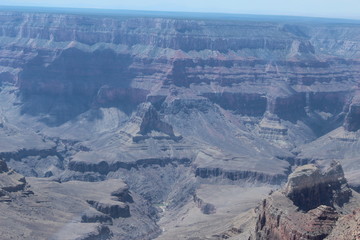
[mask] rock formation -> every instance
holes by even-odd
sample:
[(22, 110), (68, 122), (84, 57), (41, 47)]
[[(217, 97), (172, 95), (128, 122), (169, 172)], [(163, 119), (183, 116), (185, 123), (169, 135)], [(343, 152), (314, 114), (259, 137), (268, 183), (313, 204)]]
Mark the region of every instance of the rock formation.
[(200, 207), (201, 212), (205, 214), (214, 214), (216, 212), (216, 208), (213, 204), (204, 202), (202, 199), (195, 195), (194, 196), (194, 201), (196, 204), (199, 209)]
[(359, 123), (360, 115), (360, 95), (358, 91), (354, 98), (353, 98), (351, 103), (349, 107), (349, 110), (346, 116), (344, 126), (346, 130), (350, 131), (355, 132), (360, 129), (360, 121)]
[(346, 215), (339, 218), (336, 225), (330, 234), (326, 239), (329, 240), (344, 240), (351, 239), (351, 240), (360, 238), (360, 220), (359, 209), (355, 209), (352, 213)]
[(296, 171), (290, 174), (287, 185), (286, 184), (284, 194), (301, 210), (308, 211), (317, 207), (317, 206), (324, 205), (333, 207), (336, 205), (341, 207), (349, 201), (352, 193), (347, 184), (341, 165), (337, 162), (333, 162), (330, 168), (323, 172), (314, 165), (307, 165), (297, 168)]
[(152, 131), (156, 131), (161, 132), (168, 135), (171, 137), (175, 136), (174, 135), (173, 128), (171, 125), (164, 122), (160, 120), (160, 118), (154, 107), (150, 106), (146, 107), (145, 113), (143, 115), (139, 133), (143, 135), (145, 135), (151, 132)]
[(14, 195), (27, 196), (34, 193), (29, 189), (29, 186), (26, 181), (25, 177), (17, 173), (13, 170), (8, 168), (6, 163), (4, 161), (0, 160), (0, 202), (7, 202), (12, 201), (12, 199)]
[[(23, 176), (8, 168), (5, 162), (0, 161), (1, 170), (0, 175), (0, 213), (6, 216), (8, 221), (1, 224), (2, 239), (19, 239), (23, 237), (29, 239), (109, 239), (113, 237), (117, 239), (134, 239), (140, 236), (156, 236), (159, 232), (158, 227), (150, 217), (151, 213), (150, 207), (146, 205), (142, 199), (138, 197), (134, 200), (126, 184), (119, 180), (110, 180), (98, 183), (76, 182), (59, 183), (42, 179), (29, 178), (30, 186)], [(32, 227), (33, 223), (37, 226), (44, 226), (47, 230)], [(141, 223), (137, 222), (141, 217)], [(150, 228), (153, 233), (149, 234)]]
[[(352, 197), (353, 192), (348, 186), (342, 169), (339, 163), (334, 162), (329, 168), (323, 171), (314, 165), (306, 165), (299, 167), (290, 175), (287, 183), (283, 190), (274, 192), (266, 199), (262, 203), (258, 210), (258, 217), (256, 225), (256, 235), (255, 239), (272, 239), (276, 240), (287, 239), (311, 239), (315, 240), (326, 239), (330, 234), (334, 235), (333, 231), (340, 231), (334, 229), (341, 228), (342, 223), (340, 219), (347, 218), (354, 218), (350, 210), (360, 204), (359, 197), (357, 193)], [(357, 227), (353, 224), (352, 231), (357, 231)]]
[(130, 217), (130, 213), (129, 206), (125, 204), (114, 201), (109, 201), (103, 202), (105, 201), (98, 202), (100, 201), (87, 200), (87, 202), (97, 210), (100, 212), (101, 212), (108, 215), (113, 218), (117, 218), (121, 217), (125, 218), (126, 217)]

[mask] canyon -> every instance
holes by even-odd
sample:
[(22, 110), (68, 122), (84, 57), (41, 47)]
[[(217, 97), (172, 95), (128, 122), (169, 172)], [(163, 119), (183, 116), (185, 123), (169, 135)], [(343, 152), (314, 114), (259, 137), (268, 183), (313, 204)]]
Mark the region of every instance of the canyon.
[[(336, 239), (337, 232), (350, 231), (341, 222), (354, 226), (359, 222), (357, 202), (360, 183), (360, 21), (291, 17), (192, 15), (128, 12), (73, 11), (29, 8), (21, 9), (2, 7), (0, 11), (0, 185), (0, 213), (7, 218), (0, 222), (0, 231), (6, 239), (247, 239), (287, 239), (304, 239), (304, 226), (297, 226), (296, 220), (307, 219), (315, 225), (326, 215), (327, 221), (307, 239)], [(302, 165), (304, 172), (313, 174), (305, 193), (295, 177)], [(291, 236), (278, 226), (285, 213), (282, 208), (292, 209), (282, 226), (291, 226), (297, 234)], [(335, 196), (325, 185), (330, 182), (340, 192)], [(309, 186), (323, 177), (326, 184)], [(262, 218), (270, 219), (263, 223)]]

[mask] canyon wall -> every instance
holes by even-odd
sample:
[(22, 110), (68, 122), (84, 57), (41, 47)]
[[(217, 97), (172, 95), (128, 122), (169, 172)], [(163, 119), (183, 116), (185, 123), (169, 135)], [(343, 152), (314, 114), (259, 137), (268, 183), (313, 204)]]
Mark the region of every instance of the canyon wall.
[[(128, 17), (123, 16), (115, 17), (37, 13), (1, 12), (0, 20), (2, 24), (0, 34), (2, 39), (1, 48), (2, 83), (12, 82), (18, 87), (25, 104), (22, 108), (23, 113), (36, 115), (50, 111), (49, 124), (60, 124), (93, 107), (106, 106), (115, 106), (130, 111), (139, 103), (147, 101), (148, 96), (167, 96), (170, 88), (179, 88), (192, 94), (204, 97), (226, 109), (232, 110), (239, 114), (253, 116), (261, 116), (267, 110), (286, 120), (296, 121), (306, 116), (304, 109), (308, 109), (335, 114), (341, 113), (352, 96), (359, 80), (359, 29), (357, 25), (326, 24), (318, 23), (298, 23), (246, 21), (229, 21)], [(338, 33), (342, 35), (342, 40), (336, 39)], [(357, 130), (357, 126), (350, 128), (351, 132)], [(57, 96), (55, 102), (53, 96)]]

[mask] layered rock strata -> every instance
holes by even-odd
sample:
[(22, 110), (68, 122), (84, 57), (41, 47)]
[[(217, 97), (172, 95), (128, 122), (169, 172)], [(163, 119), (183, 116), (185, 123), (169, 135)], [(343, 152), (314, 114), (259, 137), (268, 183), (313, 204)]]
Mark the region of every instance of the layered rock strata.
[(160, 233), (158, 227), (151, 218), (151, 214), (155, 214), (147, 204), (138, 196), (133, 197), (127, 185), (120, 180), (108, 180), (104, 182), (90, 183), (73, 181), (65, 183), (59, 183), (42, 179), (30, 178), (26, 180), (23, 176), (8, 168), (5, 162), (0, 161), (0, 213), (6, 217), (7, 221), (2, 221), (0, 227), (2, 234), (2, 239), (19, 239), (23, 238), (30, 239), (100, 239), (135, 239), (139, 237), (154, 237)]
[[(71, 137), (81, 141), (92, 137), (86, 129), (92, 127), (99, 141), (90, 141), (88, 149), (96, 153), (100, 148), (113, 153), (116, 145), (129, 146), (127, 140), (132, 139), (134, 143), (131, 147), (143, 149), (148, 146), (161, 145), (159, 150), (131, 158), (132, 162), (145, 159), (151, 162), (155, 159), (195, 159), (199, 149), (220, 148), (234, 159), (253, 157), (256, 166), (263, 159), (286, 155), (280, 151), (267, 146), (258, 152), (257, 146), (271, 144), (284, 149), (290, 149), (300, 142), (307, 142), (322, 134), (343, 124), (350, 131), (356, 131), (356, 103), (347, 109), (348, 100), (358, 94), (354, 90), (358, 81), (359, 29), (356, 24), (326, 24), (319, 22), (306, 23), (279, 21), (254, 21), (246, 19), (219, 21), (210, 17), (200, 20), (166, 17), (116, 16), (98, 16), (82, 14), (38, 13), (11, 11), (3, 11), (0, 15), (2, 25), (0, 51), (1, 84), (3, 88), (2, 101), (10, 104), (4, 108), (6, 119), (23, 126), (29, 116), (34, 120), (31, 124), (36, 131), (65, 139), (70, 137), (71, 123), (85, 129)], [(197, 170), (198, 176), (219, 177), (209, 172), (224, 172), (223, 177), (232, 180), (253, 178), (257, 181), (271, 181), (278, 183), (284, 180), (283, 174), (289, 166), (279, 163), (275, 174), (255, 170), (239, 161), (242, 169), (230, 173), (224, 168), (202, 166)], [(85, 161), (79, 162), (75, 152), (62, 154), (53, 150), (46, 159), (50, 158), (54, 163), (44, 174), (42, 168), (25, 174), (43, 176), (60, 175), (64, 167), (69, 166), (75, 173), (79, 168), (81, 173), (101, 166)], [(249, 136), (238, 138), (249, 131), (239, 123), (239, 116), (249, 116), (260, 127), (259, 136), (266, 141)], [(187, 144), (196, 147), (182, 151), (186, 147), (177, 145), (183, 136), (190, 140)], [(11, 166), (24, 169), (29, 163), (21, 164), (15, 161)], [(112, 140), (101, 146), (100, 140), (105, 141), (105, 133), (109, 133), (106, 139), (122, 138), (118, 140)], [(111, 112), (114, 107), (120, 112), (118, 117), (104, 112)], [(113, 169), (114, 161), (108, 160), (104, 166)], [(169, 156), (168, 149), (176, 149), (175, 158)], [(228, 144), (224, 144), (220, 136), (226, 136)], [(304, 130), (308, 131), (303, 137), (297, 133)], [(142, 121), (134, 124), (132, 116)], [(11, 104), (18, 107), (12, 111)], [(122, 149), (118, 152), (126, 152), (128, 148)], [(341, 34), (342, 42), (336, 39)], [(341, 118), (347, 114), (346, 122)], [(110, 172), (105, 169), (101, 175)]]
[(329, 240), (340, 240), (355, 239), (359, 239), (360, 237), (360, 218), (359, 211), (360, 209), (354, 209), (353, 212), (338, 219), (337, 223), (335, 227), (330, 234), (326, 239)]
[[(353, 199), (352, 195), (353, 191), (349, 189), (341, 167), (338, 163), (334, 162), (329, 168), (324, 171), (321, 170), (314, 165), (307, 165), (297, 168), (289, 177), (288, 183), (283, 190), (274, 192), (266, 199), (262, 203), (258, 210), (258, 217), (256, 225), (256, 235), (255, 239), (285, 239), (311, 239), (315, 240), (326, 239), (337, 228), (341, 225), (342, 218), (353, 218), (353, 214), (348, 214), (351, 212), (351, 208), (360, 204), (357, 193)], [(356, 231), (356, 227), (352, 229)]]
[(292, 200), (294, 204), (301, 210), (308, 211), (321, 205), (332, 206), (332, 207), (337, 206), (342, 207), (345, 203), (349, 202), (352, 192), (348, 186), (341, 166), (338, 162), (333, 162), (330, 168), (323, 172), (314, 165), (306, 165), (302, 167), (298, 167), (295, 172), (290, 175), (286, 186), (285, 187), (285, 196)]

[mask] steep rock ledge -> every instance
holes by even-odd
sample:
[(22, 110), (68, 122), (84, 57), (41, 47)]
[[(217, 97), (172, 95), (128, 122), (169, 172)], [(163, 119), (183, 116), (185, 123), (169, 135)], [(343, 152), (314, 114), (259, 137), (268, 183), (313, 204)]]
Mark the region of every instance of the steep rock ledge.
[(349, 110), (345, 118), (344, 124), (344, 128), (348, 131), (354, 132), (360, 129), (360, 91), (358, 91), (352, 101), (349, 107)]
[(88, 203), (93, 207), (100, 212), (108, 215), (113, 218), (118, 218), (122, 217), (123, 218), (131, 217), (129, 207), (127, 204), (120, 202), (110, 200), (105, 202), (103, 201), (99, 201), (87, 200)]
[(125, 169), (129, 170), (133, 168), (137, 169), (141, 167), (145, 167), (149, 166), (154, 165), (164, 166), (170, 164), (177, 164), (184, 165), (188, 166), (191, 162), (191, 160), (187, 158), (177, 159), (179, 158), (165, 158), (161, 159), (140, 159), (134, 162), (119, 162), (109, 163), (105, 161), (101, 161), (98, 163), (91, 163), (80, 161), (71, 161), (68, 166), (68, 169), (72, 171), (85, 173), (86, 172), (93, 172), (102, 174), (106, 175), (110, 172), (114, 172), (120, 169)]
[(333, 207), (336, 205), (341, 207), (342, 206), (349, 201), (352, 193), (347, 184), (341, 165), (338, 163), (334, 162), (329, 169), (322, 173), (315, 165), (307, 165), (297, 168), (297, 170), (289, 176), (289, 179), (284, 192), (287, 197), (292, 200), (295, 205), (301, 210), (306, 211), (313, 209), (321, 205), (331, 206)]
[(100, 212), (94, 209), (89, 209), (91, 210), (87, 210), (81, 217), (81, 222), (84, 223), (97, 223), (95, 222), (102, 223), (112, 225), (113, 223), (112, 217), (106, 214)]
[(126, 203), (132, 203), (134, 202), (133, 198), (130, 193), (129, 188), (127, 185), (122, 188), (120, 188), (117, 190), (112, 192), (111, 195), (112, 196), (116, 198), (113, 198), (117, 201), (123, 202)]
[(314, 165), (307, 165), (297, 168), (289, 177), (288, 183), (282, 191), (273, 192), (268, 198), (264, 200), (258, 210), (258, 217), (256, 225), (256, 239), (259, 240), (271, 239), (276, 240), (301, 240), (305, 239), (316, 240), (321, 240), (326, 238), (332, 231), (337, 224), (338, 219), (342, 216), (343, 212), (347, 212), (343, 206), (349, 203), (352, 195), (352, 191), (348, 187), (341, 165), (335, 162), (327, 169), (322, 171)]
[(198, 177), (205, 179), (211, 178), (215, 178), (217, 177), (234, 181), (244, 180), (249, 181), (265, 183), (275, 184), (280, 184), (286, 180), (286, 174), (275, 174), (273, 175), (260, 172), (253, 171), (249, 171), (243, 170), (245, 171), (237, 170), (227, 170), (219, 168), (202, 168), (198, 167), (195, 171), (195, 176)]

